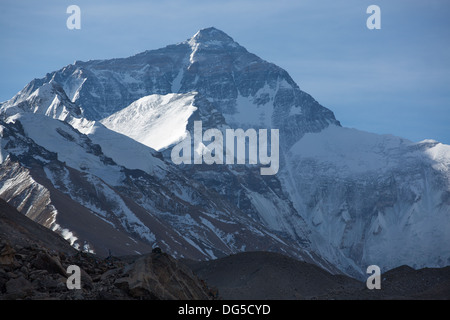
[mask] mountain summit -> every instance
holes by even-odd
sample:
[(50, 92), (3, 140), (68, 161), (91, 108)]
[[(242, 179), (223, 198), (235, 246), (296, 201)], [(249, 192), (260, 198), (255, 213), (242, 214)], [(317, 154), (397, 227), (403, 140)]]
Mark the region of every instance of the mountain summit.
[[(450, 264), (450, 157), (450, 147), (433, 141), (414, 142), (388, 135), (378, 135), (342, 127), (333, 112), (302, 91), (285, 70), (249, 52), (220, 30), (208, 28), (199, 31), (189, 40), (159, 49), (146, 51), (127, 58), (78, 62), (34, 80), (10, 100), (1, 105), (0, 196), (32, 219), (60, 233), (80, 250), (104, 254), (110, 249), (121, 254), (142, 253), (157, 245), (174, 256), (195, 259), (210, 259), (242, 251), (277, 251), (320, 266), (329, 271), (364, 277), (368, 265), (377, 264), (384, 270), (407, 264), (413, 267), (442, 267)], [(256, 165), (174, 165), (170, 159), (171, 148), (191, 134), (195, 120), (201, 120), (204, 128), (280, 129), (280, 170), (276, 176), (262, 177)]]
[(195, 43), (200, 43), (205, 45), (214, 44), (219, 45), (217, 44), (237, 46), (239, 45), (228, 35), (222, 31), (217, 29), (213, 27), (203, 29), (199, 30), (188, 42), (192, 44)]
[(79, 62), (48, 74), (45, 78), (34, 80), (1, 108), (24, 101), (36, 90), (46, 83), (57, 82), (64, 90), (71, 101), (82, 109), (84, 117), (90, 120), (101, 120), (126, 107), (142, 97), (153, 94), (186, 93), (196, 92), (208, 99), (225, 118), (229, 124), (236, 127), (277, 128), (281, 130), (280, 136), (285, 138), (281, 145), (287, 148), (307, 132), (317, 132), (331, 124), (339, 125), (332, 111), (322, 106), (309, 95), (302, 91), (285, 70), (250, 53), (222, 31), (214, 28), (207, 28), (197, 32), (190, 40), (161, 49), (144, 52), (128, 58)]

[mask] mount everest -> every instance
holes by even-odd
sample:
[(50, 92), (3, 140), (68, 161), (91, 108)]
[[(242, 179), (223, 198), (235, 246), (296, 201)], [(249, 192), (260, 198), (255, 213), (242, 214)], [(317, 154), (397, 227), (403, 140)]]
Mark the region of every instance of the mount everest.
[[(76, 248), (105, 256), (109, 250), (118, 255), (147, 252), (157, 245), (174, 256), (195, 259), (211, 259), (242, 251), (277, 251), (318, 265), (330, 271), (361, 277), (368, 265), (377, 264), (384, 270), (407, 264), (415, 268), (450, 266), (450, 147), (432, 140), (415, 143), (399, 137), (378, 135), (342, 127), (332, 112), (299, 88), (286, 71), (252, 54), (223, 32), (214, 28), (201, 30), (186, 41), (126, 58), (106, 60), (79, 61), (32, 81), (14, 97), (1, 104), (0, 196), (28, 217), (61, 234)], [(204, 128), (280, 129), (280, 170), (276, 176), (261, 176), (256, 165), (174, 165), (170, 158), (170, 149), (185, 138), (196, 120), (202, 121)]]

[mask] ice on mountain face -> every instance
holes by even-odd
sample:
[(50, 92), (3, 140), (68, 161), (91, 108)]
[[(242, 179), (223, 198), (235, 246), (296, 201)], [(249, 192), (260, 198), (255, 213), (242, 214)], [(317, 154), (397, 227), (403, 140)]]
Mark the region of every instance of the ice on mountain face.
[[(108, 157), (112, 158), (116, 163), (129, 169), (138, 169), (157, 176), (163, 176), (166, 165), (162, 160), (158, 158), (156, 152), (152, 149), (127, 136), (107, 128), (99, 122), (87, 120), (83, 118), (71, 118), (69, 123), (80, 132), (87, 135), (91, 139), (93, 143), (100, 145), (103, 153)], [(129, 126), (133, 125), (130, 121)]]
[[(288, 163), (283, 169), (281, 176), (295, 206), (304, 219), (310, 223), (316, 242), (327, 241), (343, 252), (347, 260), (361, 266), (375, 264), (381, 266), (383, 270), (396, 267), (402, 264), (418, 267), (447, 265), (450, 249), (442, 244), (450, 242), (449, 224), (450, 220), (450, 206), (441, 201), (450, 190), (450, 179), (447, 162), (450, 157), (449, 147), (440, 144), (427, 142), (414, 143), (404, 139), (386, 135), (378, 135), (341, 127), (331, 126), (319, 133), (308, 133), (291, 148), (287, 157)], [(323, 248), (317, 248), (330, 261), (342, 265), (341, 257), (323, 252)]]
[(425, 149), (425, 153), (433, 162), (433, 168), (444, 173), (449, 173), (450, 169), (450, 146), (435, 142), (435, 141), (431, 142), (427, 141), (423, 141), (418, 143), (418, 145), (429, 145), (430, 147)]
[(65, 162), (69, 166), (78, 170), (90, 172), (100, 177), (105, 181), (113, 185), (119, 184), (123, 177), (120, 167), (114, 164), (109, 163), (107, 159), (101, 159), (99, 150), (93, 144), (89, 144), (89, 140), (66, 123), (38, 114), (33, 114), (23, 113), (8, 118), (7, 122), (11, 122), (20, 121), (28, 137), (31, 137), (36, 143), (50, 151), (57, 153), (59, 160)]
[(320, 225), (323, 221), (323, 214), (321, 209), (319, 208), (313, 215), (313, 217), (312, 221), (314, 225), (315, 226), (316, 226)]
[(102, 120), (101, 123), (112, 130), (125, 135), (150, 147), (156, 150), (161, 150), (182, 140), (188, 135), (186, 129), (190, 116), (198, 109), (193, 105), (195, 93), (183, 94), (153, 95), (144, 97), (134, 102), (124, 109)]
[(64, 120), (71, 115), (81, 116), (81, 110), (70, 101), (62, 87), (52, 79), (50, 82), (44, 84), (36, 89), (27, 97), (22, 97), (22, 100), (18, 103), (14, 103), (6, 102), (0, 109), (0, 113), (11, 116), (19, 112), (28, 112), (44, 114), (55, 119)]
[[(27, 123), (32, 135), (37, 134), (43, 129), (42, 134), (49, 133), (44, 130), (45, 126), (33, 126), (32, 123), (41, 121), (37, 115), (34, 121), (32, 115), (24, 115), (27, 113), (43, 113), (48, 117), (65, 121), (84, 134), (88, 135), (94, 143), (100, 145), (104, 154), (111, 158), (119, 164), (131, 169), (138, 169), (143, 170), (149, 173), (161, 175), (165, 166), (163, 162), (156, 157), (156, 153), (151, 149), (134, 140), (105, 128), (102, 124), (87, 120), (81, 116), (80, 109), (68, 99), (63, 89), (53, 79), (58, 77), (53, 77), (49, 84), (45, 83), (40, 87), (32, 92), (30, 96), (17, 104), (2, 106), (2, 112), (6, 115), (10, 115), (12, 120), (18, 114), (22, 114), (22, 116)], [(64, 149), (64, 153), (60, 155), (63, 160), (68, 153), (68, 163), (74, 165), (70, 146)], [(71, 82), (79, 83), (84, 81), (78, 81), (82, 74), (76, 70), (72, 73), (78, 77)], [(49, 136), (45, 139), (39, 136), (35, 138), (41, 141), (46, 141), (46, 147), (51, 141), (52, 137)], [(42, 121), (49, 122), (49, 128), (53, 128), (58, 122), (53, 122), (44, 118)], [(75, 168), (86, 168), (90, 166), (85, 163), (78, 163)], [(59, 150), (57, 145), (49, 147), (49, 150)], [(133, 157), (128, 156), (131, 151), (135, 156)], [(70, 78), (64, 84), (68, 86)], [(68, 68), (64, 68), (62, 72), (66, 72)], [(68, 133), (66, 137), (72, 136)]]
[(221, 46), (230, 45), (234, 47), (238, 45), (232, 38), (222, 31), (212, 27), (209, 28), (206, 28), (198, 31), (189, 41), (190, 44), (194, 44), (198, 43), (206, 45), (217, 45)]
[(183, 77), (184, 71), (182, 68), (178, 73), (174, 80), (173, 80), (171, 89), (173, 93), (178, 93), (181, 88), (181, 82)]
[(75, 243), (78, 239), (70, 230), (66, 228), (62, 228), (60, 225), (56, 224), (55, 223), (51, 229), (53, 231), (60, 233), (65, 240), (69, 241), (70, 245), (75, 247), (77, 249), (79, 248)]
[(207, 28), (199, 31), (190, 39), (187, 42), (191, 49), (191, 53), (189, 59), (190, 64), (188, 69), (196, 62), (200, 62), (203, 60), (198, 53), (201, 51), (209, 51), (243, 49), (233, 39), (223, 32), (217, 29), (213, 28)]
[(89, 175), (88, 179), (95, 188), (97, 194), (102, 194), (106, 199), (108, 204), (112, 207), (112, 211), (114, 215), (118, 218), (122, 226), (127, 230), (133, 233), (137, 233), (141, 238), (145, 239), (151, 243), (157, 240), (155, 236), (145, 224), (141, 222), (137, 216), (131, 211), (122, 199), (117, 193), (95, 176)]
[(440, 195), (438, 190), (431, 190), (422, 194), (423, 199), (412, 204), (406, 201), (397, 203), (392, 207), (386, 208), (375, 217), (367, 235), (367, 243), (362, 260), (367, 261), (382, 261), (381, 265), (387, 269), (406, 263), (414, 268), (429, 267), (441, 267), (450, 263), (450, 250), (447, 245), (450, 240), (448, 229), (448, 222), (450, 218), (450, 213), (448, 209), (431, 207), (429, 203), (439, 203)]
[(398, 157), (405, 149), (414, 143), (407, 140), (387, 135), (382, 136), (353, 129), (344, 128), (335, 126), (330, 126), (319, 133), (308, 133), (291, 148), (290, 152), (293, 158), (299, 156), (305, 159), (310, 158), (320, 162), (324, 165), (329, 164), (330, 166), (329, 170), (335, 170), (336, 174), (345, 176), (349, 173), (355, 173), (380, 172), (394, 167), (399, 166)]
[[(84, 77), (82, 70), (78, 68), (76, 68), (72, 74), (72, 76), (63, 84), (63, 88), (66, 93), (68, 97), (72, 102), (77, 100), (79, 97), (80, 91), (79, 93), (79, 88), (81, 88), (86, 80)], [(67, 68), (63, 68), (62, 72), (64, 73), (69, 68), (65, 67)]]
[[(232, 114), (224, 114), (227, 123), (234, 127), (246, 129), (247, 128), (269, 128), (273, 127), (272, 125), (273, 103), (269, 103), (274, 99), (268, 97), (268, 103), (260, 104), (255, 103), (255, 99), (252, 97), (244, 97), (239, 95), (236, 100), (236, 112)], [(268, 96), (271, 94), (267, 93)]]
[[(119, 164), (131, 169), (140, 169), (153, 174), (162, 174), (161, 170), (164, 166), (163, 162), (156, 157), (156, 153), (151, 149), (143, 145), (136, 141), (107, 129), (101, 124), (83, 118), (79, 107), (71, 102), (67, 97), (64, 90), (52, 79), (49, 83), (45, 83), (40, 87), (32, 92), (30, 96), (24, 100), (23, 96), (20, 103), (11, 105), (7, 104), (1, 108), (1, 112), (6, 116), (12, 116), (13, 119), (16, 114), (35, 113), (44, 114), (49, 117), (60, 120), (64, 120), (82, 133), (88, 135), (95, 143), (100, 145), (105, 155), (113, 159)], [(75, 71), (73, 74), (79, 75), (72, 82), (70, 77), (65, 83), (65, 87), (70, 83), (81, 83), (78, 78), (83, 73)], [(126, 149), (134, 154), (134, 157), (129, 157), (129, 153), (123, 151)], [(31, 120), (27, 123), (33, 123), (32, 116), (26, 116)], [(62, 72), (66, 72), (66, 67)], [(37, 116), (36, 121), (40, 121)]]

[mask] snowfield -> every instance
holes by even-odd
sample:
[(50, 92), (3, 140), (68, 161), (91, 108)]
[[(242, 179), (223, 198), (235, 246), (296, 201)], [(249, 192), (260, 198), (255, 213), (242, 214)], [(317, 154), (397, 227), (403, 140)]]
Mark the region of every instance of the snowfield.
[(144, 97), (134, 102), (127, 107), (100, 121), (104, 125), (111, 130), (125, 135), (147, 146), (159, 151), (179, 142), (187, 136), (187, 132), (186, 128), (189, 119), (197, 107), (193, 106), (195, 92), (187, 94), (168, 94), (163, 96), (155, 94)]

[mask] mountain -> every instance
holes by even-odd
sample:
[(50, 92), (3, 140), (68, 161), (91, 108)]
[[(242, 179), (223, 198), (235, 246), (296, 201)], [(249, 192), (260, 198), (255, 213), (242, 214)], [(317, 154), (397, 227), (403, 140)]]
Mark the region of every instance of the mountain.
[[(245, 246), (257, 250), (275, 247), (300, 257), (306, 254), (277, 238), (272, 232), (241, 214), (233, 215), (240, 210), (234, 207), (215, 193), (181, 175), (173, 165), (159, 176), (149, 174), (141, 170), (133, 170), (120, 166), (102, 153), (100, 146), (92, 143), (88, 136), (81, 133), (68, 124), (39, 114), (23, 113), (8, 118), (2, 125), (3, 160), (0, 174), (2, 185), (0, 196), (16, 207), (28, 217), (60, 233), (78, 249), (106, 256), (110, 251), (115, 255), (135, 254), (149, 252), (156, 244), (176, 256), (203, 259), (234, 252)], [(28, 137), (34, 136), (39, 145)]]
[[(230, 126), (264, 128), (273, 126), (282, 130), (279, 135), (286, 138), (286, 148), (296, 141), (306, 132), (317, 132), (331, 124), (339, 124), (332, 112), (322, 106), (309, 95), (302, 91), (285, 70), (261, 59), (248, 51), (223, 32), (214, 28), (208, 28), (199, 31), (189, 40), (157, 50), (147, 51), (128, 58), (82, 62), (78, 61), (57, 71), (47, 74), (44, 78), (31, 81), (23, 90), (3, 105), (2, 109), (15, 105), (24, 104), (41, 87), (53, 82), (58, 84), (70, 101), (80, 107), (85, 118), (91, 120), (101, 120), (124, 108), (140, 98), (152, 94), (166, 95), (172, 93), (185, 93), (198, 92), (211, 102), (218, 111), (222, 113)], [(50, 115), (50, 110), (45, 110), (46, 114)], [(55, 100), (59, 93), (54, 93)], [(48, 100), (52, 101), (53, 94)]]
[[(0, 105), (2, 117), (2, 159), (0, 196), (31, 218), (65, 235), (79, 248), (105, 255), (110, 248), (121, 254), (144, 253), (157, 244), (173, 256), (195, 259), (211, 259), (243, 251), (263, 250), (280, 252), (317, 265), (329, 271), (364, 278), (367, 265), (378, 264), (384, 271), (405, 264), (418, 268), (450, 265), (450, 186), (450, 147), (431, 140), (415, 143), (398, 137), (377, 135), (342, 127), (332, 112), (301, 90), (285, 70), (254, 55), (220, 30), (207, 27), (184, 42), (120, 59), (79, 61), (32, 81), (14, 97)], [(195, 121), (201, 121), (204, 129), (279, 129), (279, 172), (274, 175), (260, 175), (259, 165), (184, 164), (175, 165), (170, 157), (173, 146), (193, 135)], [(187, 141), (197, 155), (208, 149)], [(81, 222), (95, 220), (94, 224)]]

